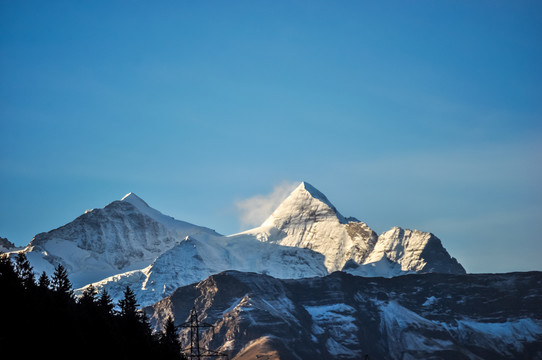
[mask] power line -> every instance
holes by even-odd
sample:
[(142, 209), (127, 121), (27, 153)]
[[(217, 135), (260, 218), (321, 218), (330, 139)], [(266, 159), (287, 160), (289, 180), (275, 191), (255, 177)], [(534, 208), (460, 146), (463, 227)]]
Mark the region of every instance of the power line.
[(195, 307), (193, 307), (190, 314), (190, 320), (184, 323), (176, 326), (182, 328), (190, 328), (190, 341), (189, 354), (185, 354), (188, 358), (193, 359), (203, 359), (209, 357), (218, 358), (222, 357), (223, 358), (228, 359), (228, 354), (222, 353), (208, 349), (200, 348), (199, 341), (200, 343), (199, 334), (200, 328), (209, 328), (213, 329), (213, 335), (214, 333), (214, 326), (210, 324), (204, 322), (200, 322), (198, 318), (197, 312)]

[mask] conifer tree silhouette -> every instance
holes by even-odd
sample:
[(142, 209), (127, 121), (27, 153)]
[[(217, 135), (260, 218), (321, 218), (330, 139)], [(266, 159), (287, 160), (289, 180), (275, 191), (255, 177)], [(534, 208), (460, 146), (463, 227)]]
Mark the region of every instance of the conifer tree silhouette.
[(120, 300), (118, 304), (120, 308), (120, 316), (126, 320), (139, 320), (140, 316), (137, 310), (138, 306), (135, 295), (129, 286), (126, 286), (124, 293), (124, 298)]
[[(76, 302), (66, 270), (60, 265), (56, 267), (49, 287), (49, 279), (45, 273), (41, 275), (38, 286), (25, 287), (23, 279), (29, 280), (28, 271), (33, 271), (22, 256), (19, 260), (18, 271), (14, 261), (0, 251), (0, 308), (8, 310), (2, 314), (2, 323), (10, 326), (0, 326), (0, 348), (4, 351), (4, 346), (24, 352), (24, 358), (52, 358), (58, 360), (78, 359), (89, 360), (99, 357), (106, 359), (185, 359), (179, 352), (172, 351), (156, 336), (152, 335), (148, 323), (137, 309), (134, 293), (128, 290), (123, 303), (124, 314), (131, 317), (136, 322), (125, 322), (121, 315), (112, 311), (113, 305), (110, 297), (104, 289), (99, 300), (95, 291), (87, 288), (88, 306), (81, 306)], [(87, 351), (90, 343), (94, 347), (98, 344), (104, 352), (99, 356), (93, 351)]]
[(35, 276), (31, 266), (25, 254), (20, 252), (16, 257), (15, 268), (17, 275), (21, 280), (24, 287), (28, 289), (32, 288), (35, 284)]
[(180, 353), (181, 349), (179, 338), (177, 332), (177, 328), (174, 324), (174, 322), (171, 316), (168, 316), (165, 323), (163, 332), (161, 336), (161, 340), (164, 345), (171, 351), (176, 353)]
[(51, 284), (50, 280), (45, 271), (43, 271), (38, 280), (38, 285), (39, 289), (44, 290), (45, 290), (49, 289)]
[(81, 296), (79, 299), (79, 303), (84, 306), (89, 307), (97, 303), (97, 291), (95, 287), (91, 284), (90, 285), (86, 287)]
[(104, 289), (103, 288), (101, 295), (97, 301), (98, 308), (102, 311), (103, 314), (107, 315), (111, 315), (114, 307), (113, 302), (108, 292)]
[(0, 285), (5, 288), (13, 289), (16, 288), (19, 282), (14, 266), (9, 256), (4, 253), (0, 253)]
[(65, 268), (60, 264), (55, 267), (55, 271), (52, 277), (51, 282), (52, 290), (58, 295), (67, 299), (73, 299), (73, 291), (71, 283), (68, 277), (68, 274)]

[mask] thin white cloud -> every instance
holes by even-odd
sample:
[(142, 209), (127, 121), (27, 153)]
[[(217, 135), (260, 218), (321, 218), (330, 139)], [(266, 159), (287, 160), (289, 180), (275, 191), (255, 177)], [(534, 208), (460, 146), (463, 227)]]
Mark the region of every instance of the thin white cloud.
[(298, 182), (289, 182), (285, 181), (275, 186), (271, 194), (251, 196), (252, 197), (237, 201), (235, 204), (237, 211), (240, 223), (243, 228), (252, 227), (261, 225), (266, 218), (272, 214), (272, 213), (280, 204), (299, 184)]

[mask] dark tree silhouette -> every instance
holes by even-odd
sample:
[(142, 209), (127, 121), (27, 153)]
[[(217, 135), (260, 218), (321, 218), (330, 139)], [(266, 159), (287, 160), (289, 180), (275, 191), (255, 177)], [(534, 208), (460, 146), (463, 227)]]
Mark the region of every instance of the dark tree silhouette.
[(138, 310), (138, 306), (136, 298), (134, 293), (128, 285), (124, 292), (124, 298), (119, 301), (118, 305), (120, 309), (119, 315), (122, 321), (126, 331), (128, 331), (132, 328), (137, 328), (139, 333), (146, 333), (150, 335), (151, 333), (150, 325), (144, 313)]
[[(126, 321), (121, 315), (112, 312), (113, 304), (107, 292), (103, 291), (100, 298), (96, 300), (95, 290), (87, 289), (86, 297), (89, 301), (84, 305), (74, 299), (73, 294), (66, 270), (61, 266), (57, 267), (51, 281), (51, 288), (47, 285), (48, 277), (44, 274), (40, 277), (39, 286), (25, 287), (24, 282), (28, 280), (27, 270), (17, 272), (16, 267), (8, 256), (0, 253), (0, 308), (5, 310), (2, 314), (2, 324), (7, 326), (0, 326), (0, 348), (11, 348), (17, 353), (24, 354), (24, 358), (53, 358), (57, 360), (72, 359), (87, 360), (99, 358), (120, 360), (147, 359), (186, 359), (177, 351), (173, 351), (160, 340), (164, 335), (151, 335), (146, 318), (138, 311), (133, 292), (127, 291), (123, 302), (124, 314), (134, 321)], [(19, 270), (24, 268), (19, 264)]]
[(173, 353), (178, 353), (181, 351), (181, 347), (179, 339), (176, 328), (174, 324), (174, 321), (171, 316), (168, 316), (164, 325), (164, 330), (161, 336), (161, 341), (167, 348), (167, 349)]
[(127, 320), (139, 320), (142, 314), (138, 313), (138, 306), (136, 298), (134, 293), (128, 285), (124, 291), (124, 298), (120, 300), (118, 304), (120, 308), (120, 316)]
[(51, 284), (50, 280), (45, 271), (43, 271), (38, 280), (38, 285), (39, 289), (44, 290), (50, 289)]
[(97, 291), (95, 287), (91, 284), (90, 285), (86, 287), (81, 296), (79, 299), (79, 303), (84, 306), (89, 307), (93, 306), (97, 301)]
[(97, 305), (99, 309), (102, 313), (106, 315), (110, 315), (113, 313), (113, 309), (114, 307), (113, 302), (108, 292), (104, 289), (103, 288), (101, 295), (97, 301)]
[(15, 267), (16, 273), (19, 278), (22, 282), (24, 287), (28, 289), (35, 286), (35, 276), (31, 266), (25, 254), (21, 252), (16, 256)]
[[(7, 254), (0, 253), (0, 286), (13, 289), (17, 287), (20, 283), (13, 264), (11, 260)], [(0, 296), (0, 300), (4, 298), (4, 296)]]
[(66, 270), (60, 263), (55, 267), (55, 271), (51, 280), (52, 289), (56, 294), (72, 299), (73, 297), (73, 289)]

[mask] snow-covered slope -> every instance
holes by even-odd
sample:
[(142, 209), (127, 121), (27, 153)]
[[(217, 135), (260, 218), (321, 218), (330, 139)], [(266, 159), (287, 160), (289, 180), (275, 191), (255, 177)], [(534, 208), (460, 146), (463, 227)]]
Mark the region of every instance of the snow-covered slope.
[(213, 230), (180, 221), (164, 215), (148, 206), (145, 202), (131, 192), (121, 200), (112, 202), (102, 209), (88, 210), (73, 221), (57, 229), (36, 235), (24, 251), (37, 273), (44, 271), (51, 274), (57, 264), (61, 264), (67, 268), (75, 288), (116, 274), (146, 267), (160, 255), (170, 249), (187, 236), (196, 235), (202, 238), (217, 235)]
[(98, 290), (106, 289), (113, 299), (117, 301), (123, 297), (124, 289), (128, 286), (133, 289), (140, 305), (146, 306), (158, 301), (173, 292), (178, 287), (198, 282), (213, 274), (228, 270), (237, 270), (267, 274), (280, 278), (301, 278), (327, 275), (323, 256), (311, 250), (260, 242), (248, 236), (228, 237), (220, 237), (216, 236), (200, 240), (194, 237), (189, 237), (161, 255), (148, 267), (144, 269), (113, 276), (93, 284)]

